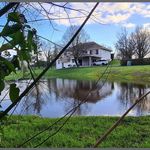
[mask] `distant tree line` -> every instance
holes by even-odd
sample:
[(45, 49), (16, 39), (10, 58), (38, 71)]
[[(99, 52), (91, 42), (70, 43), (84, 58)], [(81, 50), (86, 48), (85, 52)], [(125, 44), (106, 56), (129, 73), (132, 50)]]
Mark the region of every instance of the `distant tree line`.
[[(33, 59), (35, 63), (32, 65), (35, 67), (39, 67), (37, 68), (44, 67), (45, 67), (49, 65), (50, 63), (56, 56), (59, 52), (60, 51), (60, 47), (59, 49), (56, 45), (52, 45), (48, 42), (41, 40), (38, 39), (37, 43), (38, 47), (38, 51), (37, 51), (36, 55), (33, 55), (32, 58)], [(41, 56), (45, 57), (45, 59), (42, 59), (44, 60), (38, 58)], [(46, 62), (45, 60), (46, 58)], [(54, 65), (55, 67), (55, 64)]]

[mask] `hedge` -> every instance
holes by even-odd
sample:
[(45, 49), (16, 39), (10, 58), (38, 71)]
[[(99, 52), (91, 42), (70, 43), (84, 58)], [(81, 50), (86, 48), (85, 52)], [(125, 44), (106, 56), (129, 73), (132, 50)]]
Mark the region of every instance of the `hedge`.
[(150, 65), (150, 58), (143, 58), (141, 59), (127, 59), (121, 60), (121, 66), (127, 66), (128, 61), (132, 62), (131, 63), (131, 65)]

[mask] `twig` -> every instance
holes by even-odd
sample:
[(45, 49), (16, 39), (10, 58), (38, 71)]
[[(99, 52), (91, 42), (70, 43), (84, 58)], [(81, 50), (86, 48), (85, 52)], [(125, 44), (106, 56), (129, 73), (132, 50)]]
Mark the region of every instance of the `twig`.
[(59, 45), (52, 41), (40, 35), (37, 35), (37, 37), (39, 37), (45, 40), (46, 40), (51, 43), (61, 48), (64, 48), (60, 45)]
[[(90, 13), (86, 10), (82, 9), (76, 9), (68, 7), (62, 5), (56, 4), (52, 2), (47, 2), (45, 3), (51, 4), (58, 7), (70, 10), (80, 12), (80, 13), (85, 15), (85, 16), (87, 15), (83, 12)], [(101, 22), (96, 21), (98, 20), (97, 17), (96, 16), (92, 14), (91, 17), (94, 17), (95, 19), (91, 18), (92, 20), (102, 25), (105, 25), (107, 23), (103, 23), (100, 21)], [(96, 18), (97, 20), (95, 20)]]
[[(45, 20), (49, 21), (49, 19), (43, 18), (44, 19), (40, 19), (32, 20), (28, 21), (28, 23), (32, 22), (43, 21), (47, 21)], [(61, 20), (68, 19), (68, 16), (67, 18), (65, 17), (59, 18), (61, 17), (54, 17), (56, 18), (51, 18), (51, 20)], [(70, 19), (76, 19), (85, 18), (87, 16), (82, 16), (78, 17), (70, 17)]]
[(16, 5), (20, 3), (18, 2), (12, 2), (2, 8), (0, 11), (0, 17), (4, 15), (5, 13), (11, 9)]
[(51, 25), (54, 30), (58, 30), (53, 26), (53, 24), (50, 17), (49, 16), (47, 11), (42, 5), (39, 1), (38, 3), (42, 8), (46, 14), (47, 18), (48, 18)]
[(132, 107), (133, 109), (135, 105), (136, 106), (139, 102), (143, 100), (143, 98), (147, 96), (149, 93), (150, 95), (150, 91), (147, 92), (147, 93), (143, 95), (135, 101), (135, 103), (121, 116), (122, 117), (118, 119), (112, 126), (112, 127), (107, 130), (97, 141), (94, 145), (93, 147), (95, 148), (99, 146), (98, 145), (102, 143), (107, 137), (120, 123), (125, 117), (129, 112), (131, 109), (132, 111)]

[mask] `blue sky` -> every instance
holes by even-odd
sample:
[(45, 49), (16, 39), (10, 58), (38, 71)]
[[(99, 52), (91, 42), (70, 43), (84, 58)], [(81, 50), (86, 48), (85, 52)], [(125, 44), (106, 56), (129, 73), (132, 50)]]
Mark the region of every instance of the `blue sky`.
[[(128, 3), (124, 2), (120, 3), (115, 2), (111, 3), (105, 3), (100, 3), (99, 5), (95, 11), (92, 17), (88, 22), (84, 29), (90, 36), (90, 41), (94, 41), (100, 44), (102, 44), (112, 48), (114, 50), (116, 50), (114, 46), (117, 40), (117, 35), (121, 30), (124, 27), (126, 27), (128, 32), (132, 32), (135, 28), (135, 27), (139, 25), (144, 27), (150, 29), (150, 2), (142, 3), (143, 2), (135, 3)], [(57, 42), (57, 44), (61, 43), (63, 34), (64, 34), (66, 30), (70, 25), (70, 23), (73, 25), (80, 25), (84, 21), (85, 17), (95, 4), (96, 3), (83, 3), (71, 2), (73, 3), (68, 3), (67, 2), (66, 7), (70, 7), (75, 9), (79, 9), (86, 10), (81, 13), (71, 10), (67, 10), (68, 14), (67, 16), (66, 12), (61, 8), (55, 7), (53, 6), (50, 11), (50, 4), (41, 3), (41, 4), (45, 9), (46, 10), (53, 14), (48, 15), (51, 18), (59, 18), (76, 17), (83, 17), (81, 18), (73, 19), (67, 20), (69, 19), (61, 19), (52, 21), (53, 25), (57, 30), (54, 30), (49, 22), (50, 21), (44, 21), (36, 23), (28, 23), (33, 27), (34, 27), (38, 30), (38, 34), (51, 40), (55, 42)], [(35, 19), (47, 18), (46, 14), (45, 13), (43, 9), (42, 14), (43, 15), (37, 15), (39, 16)], [(41, 6), (37, 3), (31, 3), (33, 6), (40, 10)], [(0, 19), (0, 24), (5, 24), (6, 19), (3, 17), (1, 18)], [(28, 15), (26, 16), (28, 21), (30, 20), (34, 20), (34, 18), (30, 13), (30, 18)], [(32, 8), (28, 6), (28, 8), (31, 12), (34, 11), (33, 8)], [(62, 5), (66, 3), (58, 3), (56, 4)]]

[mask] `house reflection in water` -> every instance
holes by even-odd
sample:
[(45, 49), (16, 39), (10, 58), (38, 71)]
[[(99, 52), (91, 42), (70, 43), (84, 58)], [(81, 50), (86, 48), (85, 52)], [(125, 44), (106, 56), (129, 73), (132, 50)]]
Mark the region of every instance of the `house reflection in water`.
[[(60, 79), (56, 78), (58, 79), (48, 80), (48, 82), (50, 86), (49, 88), (56, 92), (57, 96), (60, 97), (68, 98), (72, 98), (77, 101), (85, 101), (85, 97), (86, 98), (86, 102), (91, 103), (95, 103), (100, 100), (104, 98), (112, 93), (113, 86), (111, 85), (114, 83), (110, 83), (108, 82), (104, 84), (103, 88), (101, 88), (103, 83), (103, 82), (98, 83), (97, 87), (95, 81), (91, 81), (83, 80), (82, 81), (78, 80), (76, 80)], [(92, 91), (89, 93), (90, 89)]]
[(90, 103), (95, 103), (106, 97), (112, 93), (112, 91), (113, 83), (109, 83), (107, 82), (102, 89), (103, 82), (98, 83), (97, 87), (95, 81), (74, 80), (62, 79), (57, 78), (52, 80), (50, 78), (48, 81), (49, 89), (50, 89), (54, 92), (55, 92), (57, 99), (57, 101), (60, 100), (60, 97), (64, 99), (62, 100), (65, 100), (69, 98), (69, 102), (65, 107), (66, 112), (71, 109), (75, 107), (80, 104), (80, 103), (85, 101), (86, 103), (82, 105), (79, 106), (74, 114), (75, 115), (86, 115), (89, 110), (90, 109), (88, 105)]

